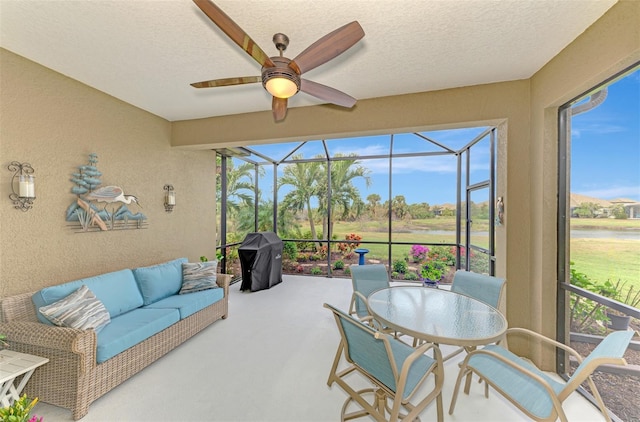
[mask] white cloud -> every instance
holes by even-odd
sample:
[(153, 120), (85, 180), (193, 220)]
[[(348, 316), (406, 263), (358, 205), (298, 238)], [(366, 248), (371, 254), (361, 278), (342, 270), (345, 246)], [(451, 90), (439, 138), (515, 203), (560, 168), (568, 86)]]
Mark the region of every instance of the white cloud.
[(574, 191), (575, 193), (601, 199), (612, 199), (624, 197), (625, 198), (634, 199), (640, 201), (640, 186), (618, 186), (598, 187), (590, 188), (592, 189), (578, 190)]

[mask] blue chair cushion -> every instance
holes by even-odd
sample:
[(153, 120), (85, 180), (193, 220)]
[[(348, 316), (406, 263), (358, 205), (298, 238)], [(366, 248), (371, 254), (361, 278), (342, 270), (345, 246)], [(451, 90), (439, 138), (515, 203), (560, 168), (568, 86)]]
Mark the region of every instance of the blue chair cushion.
[(96, 357), (97, 363), (101, 363), (174, 324), (179, 321), (179, 313), (177, 309), (149, 309), (139, 308), (112, 319), (110, 324), (104, 327), (97, 336), (97, 352)]
[(169, 308), (178, 309), (180, 314), (180, 319), (183, 319), (220, 300), (224, 297), (224, 290), (219, 288), (194, 292), (187, 295), (174, 295), (153, 303), (144, 307), (143, 309), (160, 309)]
[[(36, 309), (56, 302), (68, 296), (72, 293), (79, 289), (82, 285), (86, 285), (102, 303), (108, 311), (111, 319), (143, 305), (143, 299), (131, 269), (126, 269), (118, 271), (103, 274), (58, 285), (44, 288), (31, 297)], [(49, 325), (53, 324), (37, 311), (37, 316), (40, 321)]]
[[(395, 393), (397, 388), (390, 362), (390, 358), (383, 341), (374, 337), (375, 331), (354, 318), (335, 308), (330, 308), (340, 317), (340, 321), (347, 343), (348, 353), (352, 361)], [(423, 379), (427, 376), (427, 372), (436, 361), (427, 355), (421, 355), (413, 363), (409, 371), (402, 399), (407, 399)], [(399, 374), (408, 356), (416, 350), (395, 338), (388, 337), (396, 367)]]
[(500, 296), (505, 280), (502, 278), (462, 270), (458, 270), (455, 274), (451, 288), (451, 291), (469, 296), (485, 303), (495, 308), (499, 307)]
[[(372, 265), (352, 266), (350, 267), (353, 290), (358, 292), (367, 297), (374, 291), (384, 288), (389, 287), (389, 279), (386, 267), (382, 264), (370, 264)], [(356, 313), (360, 319), (368, 314), (367, 306), (360, 297), (356, 297)]]
[(179, 291), (182, 286), (182, 264), (187, 262), (187, 258), (180, 258), (164, 263), (146, 267), (140, 267), (133, 270), (133, 274), (138, 285), (143, 298), (143, 304), (147, 305), (175, 294)]
[[(424, 354), (415, 361), (409, 370), (404, 392), (403, 399), (408, 399), (418, 385), (425, 377), (427, 372), (436, 362), (436, 360)], [(400, 372), (405, 360), (416, 350), (401, 341), (391, 338), (390, 337), (390, 343), (396, 365), (396, 366)]]
[[(469, 358), (468, 365), (476, 370), (485, 378), (489, 380), (529, 412), (541, 419), (548, 418), (553, 410), (552, 399), (542, 385), (527, 375), (501, 362), (490, 356), (479, 353), (473, 355)], [(539, 370), (536, 366), (498, 345), (488, 345), (483, 350), (491, 351), (528, 370), (543, 378), (557, 395), (566, 385), (555, 380), (545, 373)]]

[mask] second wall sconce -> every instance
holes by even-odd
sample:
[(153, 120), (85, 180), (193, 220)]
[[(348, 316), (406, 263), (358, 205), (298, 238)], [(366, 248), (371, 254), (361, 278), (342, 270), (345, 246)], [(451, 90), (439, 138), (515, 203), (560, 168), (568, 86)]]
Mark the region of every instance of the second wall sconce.
[(30, 164), (13, 161), (7, 168), (14, 173), (11, 182), (11, 186), (12, 192), (9, 196), (13, 202), (14, 208), (26, 211), (32, 208), (35, 197), (35, 183), (34, 170)]
[(175, 193), (173, 185), (169, 184), (165, 184), (167, 185), (164, 185), (165, 197), (164, 203), (165, 211), (169, 213), (173, 211), (173, 209), (176, 204)]

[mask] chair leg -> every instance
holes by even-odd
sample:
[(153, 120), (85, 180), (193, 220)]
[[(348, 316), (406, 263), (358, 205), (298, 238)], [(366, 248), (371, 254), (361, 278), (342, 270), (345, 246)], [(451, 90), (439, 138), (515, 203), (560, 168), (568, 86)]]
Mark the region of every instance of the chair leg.
[(469, 371), (468, 371), (466, 375), (465, 385), (464, 390), (465, 394), (469, 394), (470, 390), (471, 383), (472, 379), (473, 372)]
[(342, 342), (342, 340), (340, 343), (330, 371), (329, 377), (327, 381), (327, 386), (331, 386), (335, 380), (335, 377), (337, 369), (343, 350), (344, 346)]
[[(380, 389), (368, 388), (357, 391), (353, 390), (344, 383), (341, 379), (339, 383), (351, 395), (344, 402), (341, 412), (341, 421), (343, 422), (364, 417), (368, 415), (370, 416), (379, 422), (386, 422), (385, 413), (386, 395)], [(362, 409), (350, 413), (346, 413), (347, 407), (352, 402), (357, 403)], [(372, 403), (368, 403), (363, 396), (365, 394), (373, 394)]]
[[(452, 415), (454, 411), (462, 379), (464, 377), (472, 371), (466, 367), (466, 362), (465, 362), (459, 373), (455, 384), (450, 406), (449, 410), (449, 414)], [(464, 393), (468, 394), (468, 390)]]
[(437, 422), (443, 422), (443, 406), (442, 393), (440, 392), (436, 398), (437, 412)]
[(375, 393), (376, 408), (380, 414), (384, 416), (386, 411), (387, 397), (385, 393), (382, 389), (377, 389)]

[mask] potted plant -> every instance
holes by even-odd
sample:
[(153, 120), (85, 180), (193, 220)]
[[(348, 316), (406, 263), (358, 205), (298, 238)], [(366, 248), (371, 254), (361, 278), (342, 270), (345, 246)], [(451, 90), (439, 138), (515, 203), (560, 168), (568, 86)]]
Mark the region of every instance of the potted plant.
[(442, 278), (444, 273), (444, 266), (441, 262), (437, 261), (430, 261), (425, 264), (421, 269), (421, 278), (425, 286), (430, 287), (436, 287)]
[(8, 422), (42, 422), (44, 418), (35, 416), (36, 415), (30, 417), (30, 413), (37, 402), (38, 398), (32, 400), (27, 398), (26, 394), (14, 401), (9, 407), (0, 408), (0, 420)]
[[(624, 288), (627, 282), (622, 282), (618, 280), (614, 287), (614, 294), (612, 298), (619, 302), (624, 303), (637, 309), (640, 304), (640, 291), (634, 291), (635, 289), (633, 285), (624, 293)], [(609, 320), (608, 328), (615, 330), (627, 330), (630, 324), (631, 316), (625, 314), (621, 312), (611, 309), (607, 309), (606, 314)]]

